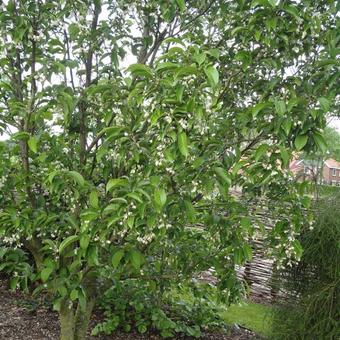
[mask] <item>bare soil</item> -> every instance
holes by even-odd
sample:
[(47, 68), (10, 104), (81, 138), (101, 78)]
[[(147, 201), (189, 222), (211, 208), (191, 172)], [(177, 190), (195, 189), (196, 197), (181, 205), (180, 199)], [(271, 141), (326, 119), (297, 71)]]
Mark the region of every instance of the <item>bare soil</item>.
[[(7, 282), (0, 279), (0, 340), (59, 340), (59, 326), (57, 313), (51, 310), (45, 305), (34, 300), (29, 296), (17, 291), (15, 292), (9, 290)], [(218, 333), (205, 333), (201, 339), (208, 340), (233, 340), (260, 339), (252, 332), (242, 328), (234, 328), (231, 336)], [(94, 337), (89, 335), (87, 340), (161, 340), (162, 338), (155, 334), (145, 334), (141, 335), (136, 333), (116, 333), (110, 336), (100, 336)], [(95, 313), (91, 321), (90, 330), (101, 318), (100, 313)], [(193, 338), (184, 336), (180, 336), (175, 339), (183, 339), (188, 340)]]

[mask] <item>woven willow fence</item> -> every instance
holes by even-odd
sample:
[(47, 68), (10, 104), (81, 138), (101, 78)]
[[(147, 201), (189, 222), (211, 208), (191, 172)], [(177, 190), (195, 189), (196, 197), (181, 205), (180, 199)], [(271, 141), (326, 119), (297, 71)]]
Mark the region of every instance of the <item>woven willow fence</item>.
[[(277, 295), (275, 280), (275, 274), (274, 261), (267, 256), (265, 251), (263, 239), (259, 237), (252, 241), (253, 255), (252, 260), (243, 266), (237, 266), (237, 272), (238, 278), (247, 286), (250, 296), (256, 299), (264, 299), (269, 301), (276, 299)], [(261, 221), (266, 229), (272, 229), (273, 224), (269, 215), (264, 211), (256, 211), (253, 208), (253, 219), (257, 221)]]
[[(243, 266), (237, 266), (237, 277), (244, 283), (247, 288), (249, 296), (255, 299), (265, 300), (269, 302), (273, 302), (280, 299), (295, 298), (294, 292), (290, 292), (283, 290), (283, 286), (282, 282), (286, 279), (282, 273), (277, 270), (273, 259), (271, 259), (266, 253), (264, 238), (259, 237), (252, 241), (253, 255), (252, 260)], [(273, 216), (266, 206), (265, 200), (262, 205), (250, 208), (252, 218), (254, 221), (255, 229), (258, 222), (262, 224), (266, 231), (270, 231), (274, 226)]]

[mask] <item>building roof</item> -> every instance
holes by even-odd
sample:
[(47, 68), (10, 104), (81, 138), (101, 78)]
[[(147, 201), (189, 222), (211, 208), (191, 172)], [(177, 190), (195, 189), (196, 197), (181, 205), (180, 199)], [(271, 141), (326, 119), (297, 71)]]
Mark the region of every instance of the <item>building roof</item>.
[(337, 161), (333, 159), (328, 159), (325, 161), (325, 165), (329, 168), (334, 169), (340, 169), (340, 162)]

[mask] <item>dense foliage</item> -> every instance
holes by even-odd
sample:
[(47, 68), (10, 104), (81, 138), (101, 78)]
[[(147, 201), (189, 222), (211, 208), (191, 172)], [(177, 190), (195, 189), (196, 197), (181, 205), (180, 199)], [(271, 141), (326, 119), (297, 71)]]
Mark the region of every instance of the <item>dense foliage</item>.
[[(0, 241), (8, 248), (24, 247), (35, 259), (35, 268), (26, 276), (21, 272), (12, 279), (12, 287), (29, 277), (38, 284), (35, 294), (47, 290), (54, 299), (54, 307), (60, 314), (62, 339), (83, 339), (97, 296), (126, 279), (146, 280), (160, 295), (167, 294), (173, 285), (191, 282), (193, 277), (206, 270), (212, 270), (226, 303), (238, 299), (241, 290), (236, 279), (235, 266), (251, 258), (251, 241), (263, 231), (270, 252), (280, 262), (285, 258), (297, 258), (302, 252), (296, 236), (305, 218), (300, 207), (309, 205), (309, 198), (304, 196), (304, 186), (292, 183), (287, 168), (292, 151), (325, 149), (325, 142), (322, 136), (326, 113), (336, 109), (337, 67), (336, 7), (332, 1), (197, 1), (100, 1), (10, 0), (1, 2), (0, 21), (0, 131), (6, 139), (0, 145)], [(267, 200), (276, 226), (270, 233), (252, 224), (248, 211), (252, 198), (259, 195)], [(240, 202), (231, 193), (231, 187), (241, 188), (246, 199)]]
[(309, 339), (313, 338), (334, 339), (340, 337), (340, 330), (338, 321), (340, 316), (339, 310), (340, 298), (340, 251), (339, 247), (340, 231), (340, 208), (339, 195), (325, 198), (317, 203), (317, 217), (314, 227), (303, 231), (301, 238), (304, 252), (298, 265), (285, 269), (282, 273), (285, 283), (282, 288), (290, 293), (292, 298), (287, 300), (278, 307), (275, 315), (273, 331), (276, 339)]
[(221, 330), (226, 329), (225, 321), (222, 318), (221, 313), (226, 309), (216, 294), (216, 289), (210, 285), (206, 284), (178, 284), (171, 286), (164, 294), (158, 290), (148, 282), (139, 281), (131, 279), (126, 281), (120, 282), (108, 290), (102, 298), (100, 302), (101, 307), (104, 311), (106, 319), (105, 321), (97, 325), (93, 331), (94, 334), (102, 333), (110, 334), (118, 328), (128, 331), (134, 328), (139, 332), (143, 333), (150, 329), (156, 330), (164, 337), (172, 337), (176, 333), (180, 333), (195, 337), (200, 337), (202, 330)]

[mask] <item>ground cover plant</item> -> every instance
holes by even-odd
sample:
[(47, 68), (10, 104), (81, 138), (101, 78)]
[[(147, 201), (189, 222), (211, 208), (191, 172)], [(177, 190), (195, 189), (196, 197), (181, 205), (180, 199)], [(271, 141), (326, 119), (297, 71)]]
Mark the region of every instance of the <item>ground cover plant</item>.
[[(328, 112), (336, 110), (337, 66), (336, 7), (333, 1), (187, 1), (53, 1), (1, 1), (0, 22), (0, 131), (4, 140), (0, 144), (0, 239), (3, 257), (20, 247), (25, 253), (13, 255), (21, 260), (26, 256), (35, 262), (30, 266), (1, 266), (12, 274), (11, 286), (28, 287), (28, 281), (34, 284), (34, 295), (48, 293), (60, 317), (61, 339), (84, 339), (92, 311), (99, 296), (129, 280), (145, 282), (154, 295), (163, 299), (175, 285), (185, 284), (193, 289), (192, 279), (209, 269), (226, 304), (239, 300), (242, 290), (235, 275), (235, 267), (252, 257), (251, 241), (262, 231), (270, 254), (280, 263), (287, 258), (293, 260), (301, 256), (301, 247), (296, 237), (302, 224), (311, 221), (312, 215), (302, 213), (301, 208), (310, 204), (305, 185), (291, 181), (287, 167), (293, 151), (326, 149), (322, 133)], [(252, 198), (259, 195), (267, 200), (275, 225), (272, 231), (254, 227), (248, 211)], [(241, 188), (245, 199), (239, 202), (229, 191), (234, 186)], [(142, 294), (146, 287), (139, 283)]]

